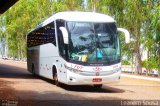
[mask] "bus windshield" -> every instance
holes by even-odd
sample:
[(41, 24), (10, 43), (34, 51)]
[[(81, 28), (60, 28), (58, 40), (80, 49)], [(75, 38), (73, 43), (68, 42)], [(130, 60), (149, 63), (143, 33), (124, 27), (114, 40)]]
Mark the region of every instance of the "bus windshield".
[(120, 61), (120, 52), (119, 37), (118, 35), (116, 26), (114, 22), (110, 23), (102, 23), (84, 22), (67, 22), (67, 27), (69, 34), (69, 60), (75, 62), (91, 64), (106, 64), (111, 63), (116, 61)]

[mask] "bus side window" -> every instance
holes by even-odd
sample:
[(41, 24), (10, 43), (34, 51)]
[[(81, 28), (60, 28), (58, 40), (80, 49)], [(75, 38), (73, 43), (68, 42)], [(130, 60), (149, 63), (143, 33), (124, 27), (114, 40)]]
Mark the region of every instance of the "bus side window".
[(51, 43), (55, 45), (56, 46), (55, 32), (55, 29), (54, 22), (53, 22), (49, 24), (44, 27), (44, 33), (43, 38), (45, 41), (45, 43)]
[(65, 58), (65, 46), (62, 33), (60, 29), (59, 28), (63, 26), (64, 28), (65, 22), (62, 20), (58, 20), (56, 21), (57, 29), (57, 35), (59, 48), (59, 52), (62, 57)]

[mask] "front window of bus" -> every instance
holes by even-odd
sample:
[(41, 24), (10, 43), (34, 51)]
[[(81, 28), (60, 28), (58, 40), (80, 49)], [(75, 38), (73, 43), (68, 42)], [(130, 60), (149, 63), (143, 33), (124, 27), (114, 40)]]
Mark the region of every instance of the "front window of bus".
[(120, 54), (119, 37), (117, 33), (117, 29), (115, 25), (115, 23), (100, 23), (82, 22), (67, 22), (67, 26), (69, 33), (69, 57), (70, 61), (82, 63), (93, 64), (107, 64), (112, 63), (118, 61), (120, 61)]

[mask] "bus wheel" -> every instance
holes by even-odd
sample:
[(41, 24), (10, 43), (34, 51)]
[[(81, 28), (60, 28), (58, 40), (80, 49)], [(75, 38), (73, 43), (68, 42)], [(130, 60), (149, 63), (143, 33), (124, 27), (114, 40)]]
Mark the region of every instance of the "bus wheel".
[(96, 89), (101, 89), (102, 88), (102, 84), (95, 84), (94, 87)]
[(60, 84), (58, 80), (57, 71), (55, 67), (53, 67), (53, 76), (54, 84), (57, 86), (61, 85)]

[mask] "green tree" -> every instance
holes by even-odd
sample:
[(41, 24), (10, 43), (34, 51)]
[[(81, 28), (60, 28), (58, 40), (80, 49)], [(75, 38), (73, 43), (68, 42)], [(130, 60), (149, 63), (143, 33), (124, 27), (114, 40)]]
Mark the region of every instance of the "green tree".
[[(70, 11), (80, 10), (85, 11), (93, 11), (103, 13), (112, 16), (116, 21), (118, 27), (123, 27), (129, 30), (130, 33), (133, 40), (130, 44), (126, 45), (124, 42), (124, 36), (121, 36), (122, 50), (122, 55), (125, 55), (130, 62), (134, 55), (135, 59), (135, 63), (137, 73), (141, 73), (142, 69), (141, 50), (148, 50), (148, 58), (147, 62), (148, 68), (152, 67), (160, 70), (160, 56), (160, 18), (159, 20), (160, 14), (160, 5), (159, 7), (160, 1), (158, 0), (20, 0), (10, 9), (0, 17), (0, 38), (4, 38), (7, 39), (9, 50), (9, 54), (12, 56), (22, 58), (26, 57), (26, 34), (33, 29), (39, 24), (54, 13), (56, 12), (69, 10)], [(152, 64), (149, 60), (154, 61)]]

